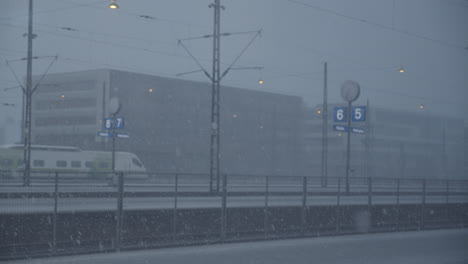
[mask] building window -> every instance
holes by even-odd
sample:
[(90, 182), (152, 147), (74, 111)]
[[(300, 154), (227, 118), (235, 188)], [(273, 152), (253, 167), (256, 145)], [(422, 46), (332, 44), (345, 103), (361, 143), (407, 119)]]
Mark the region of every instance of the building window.
[(5, 167), (9, 167), (13, 164), (13, 160), (9, 159), (2, 159), (1, 161), (0, 159), (0, 164)]
[(71, 161), (71, 167), (74, 168), (80, 168), (81, 166), (81, 161)]
[(44, 167), (45, 165), (45, 161), (43, 160), (34, 160), (33, 162), (33, 166), (36, 167)]
[(65, 167), (67, 166), (67, 162), (63, 160), (60, 160), (56, 161), (56, 166), (59, 167)]
[(62, 97), (60, 99), (50, 100), (40, 100), (35, 103), (35, 109), (38, 110), (45, 110), (60, 109), (83, 108), (88, 108), (95, 107), (96, 105), (96, 98), (71, 98), (69, 99)]
[(51, 117), (37, 118), (35, 122), (36, 126), (66, 126), (87, 125), (92, 125), (96, 123), (96, 119), (95, 116), (90, 115), (88, 116), (71, 116), (63, 118)]

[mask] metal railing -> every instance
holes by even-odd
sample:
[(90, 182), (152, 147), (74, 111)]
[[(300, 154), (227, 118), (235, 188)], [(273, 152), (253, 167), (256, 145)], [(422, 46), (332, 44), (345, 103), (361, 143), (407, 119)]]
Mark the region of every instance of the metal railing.
[[(308, 236), (314, 235), (403, 230), (463, 226), (467, 225), (468, 180), (395, 179), (381, 178), (349, 178), (350, 191), (346, 193), (343, 177), (328, 177), (327, 186), (323, 186), (321, 177), (302, 177), (258, 175), (222, 175), (220, 192), (209, 192), (209, 174), (190, 174), (158, 173), (139, 174), (123, 173), (86, 173), (31, 172), (31, 185), (24, 187), (20, 178), (6, 172), (0, 173), (0, 217), (23, 223), (27, 217), (50, 221), (45, 226), (51, 229), (44, 241), (37, 243), (35, 231), (25, 236), (30, 238), (21, 241), (17, 236), (5, 235), (6, 240), (0, 246), (0, 256), (20, 256), (25, 249), (29, 256), (36, 254), (60, 254), (72, 248), (83, 248), (82, 244), (89, 244), (91, 248), (82, 249), (89, 251), (119, 250), (123, 248), (165, 245), (182, 245), (191, 241), (195, 243), (245, 239), (265, 239), (271, 237)], [(73, 220), (75, 225), (91, 228), (88, 217), (96, 217), (103, 226), (107, 224), (115, 227), (113, 232), (93, 241), (91, 234), (87, 239), (76, 238), (81, 231), (64, 232), (63, 228), (70, 228), (70, 214), (81, 217), (82, 223)], [(160, 229), (151, 229), (146, 233), (139, 230), (138, 221), (155, 216), (165, 219)], [(10, 228), (17, 230), (27, 230), (12, 224)], [(66, 240), (67, 232), (72, 233), (73, 239)], [(154, 227), (159, 223), (146, 223), (142, 224)], [(37, 244), (48, 244), (47, 250)], [(383, 224), (373, 218), (382, 218)], [(241, 217), (251, 217), (247, 221)]]

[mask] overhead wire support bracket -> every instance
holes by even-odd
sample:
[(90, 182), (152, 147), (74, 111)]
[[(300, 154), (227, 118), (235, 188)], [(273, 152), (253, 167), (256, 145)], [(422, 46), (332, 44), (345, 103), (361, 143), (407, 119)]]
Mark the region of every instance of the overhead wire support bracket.
[(240, 53), (233, 61), (229, 66), (223, 73), (220, 78), (221, 81), (225, 75), (230, 71), (233, 66), (240, 58), (246, 51), (251, 45), (257, 37), (261, 35), (262, 30), (258, 30), (254, 36), (250, 41), (244, 48)]
[(11, 66), (8, 60), (6, 60), (6, 63), (8, 67), (14, 76), (19, 85), (22, 89), (23, 93), (26, 93), (26, 89), (25, 88), (19, 79), (16, 73)]
[(178, 40), (178, 44), (182, 46), (187, 52), (189, 55), (195, 62), (209, 79), (212, 81), (213, 81), (213, 78), (201, 64), (190, 51), (185, 45), (182, 41), (183, 40)]
[[(48, 73), (50, 69), (57, 60), (58, 59), (58, 55), (54, 56), (53, 55), (54, 61), (53, 59), (44, 73), (43, 73), (39, 80), (34, 87), (31, 92), (33, 94), (37, 89), (39, 85), (43, 79)], [(51, 57), (53, 56), (48, 56)]]

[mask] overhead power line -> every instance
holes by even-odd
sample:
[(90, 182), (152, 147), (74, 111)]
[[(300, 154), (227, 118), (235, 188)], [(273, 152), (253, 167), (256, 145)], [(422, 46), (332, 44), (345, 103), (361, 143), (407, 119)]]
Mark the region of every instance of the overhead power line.
[(307, 7), (321, 12), (331, 14), (343, 18), (350, 20), (359, 22), (373, 26), (382, 29), (390, 31), (394, 31), (411, 37), (433, 42), (438, 44), (449, 47), (464, 50), (466, 45), (457, 44), (442, 40), (428, 37), (423, 35), (394, 28), (394, 27), (374, 22), (361, 18), (345, 14), (329, 9), (297, 0), (287, 0), (288, 2)]

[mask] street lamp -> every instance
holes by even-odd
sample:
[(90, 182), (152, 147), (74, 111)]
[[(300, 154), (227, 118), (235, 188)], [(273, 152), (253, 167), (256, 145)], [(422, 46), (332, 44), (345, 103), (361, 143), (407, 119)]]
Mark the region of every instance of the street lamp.
[(118, 9), (119, 7), (116, 2), (116, 0), (112, 0), (110, 4), (109, 3), (109, 8), (112, 9)]
[(400, 65), (399, 71), (400, 73), (404, 73), (405, 71), (403, 67), (401, 66)]

